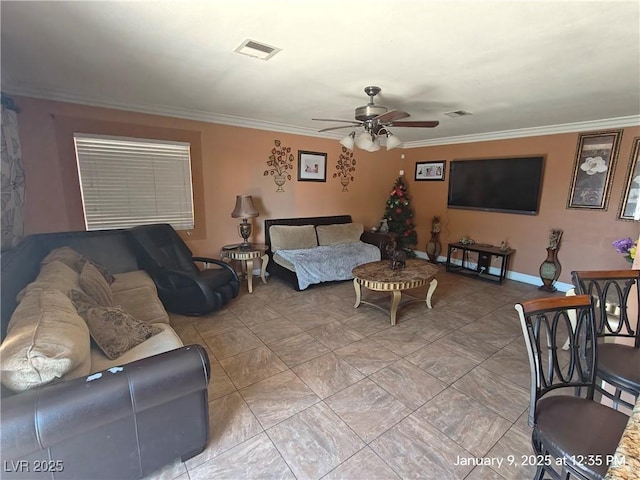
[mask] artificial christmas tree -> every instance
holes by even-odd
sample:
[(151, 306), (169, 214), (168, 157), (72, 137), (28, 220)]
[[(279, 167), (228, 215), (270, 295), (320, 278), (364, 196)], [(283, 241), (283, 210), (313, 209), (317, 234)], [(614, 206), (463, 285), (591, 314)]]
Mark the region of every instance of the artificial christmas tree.
[(390, 196), (386, 203), (386, 210), (383, 218), (387, 220), (389, 231), (397, 234), (396, 244), (396, 249), (405, 251), (411, 256), (415, 256), (412, 249), (417, 243), (417, 235), (413, 221), (414, 216), (410, 204), (410, 198), (401, 173), (390, 193)]

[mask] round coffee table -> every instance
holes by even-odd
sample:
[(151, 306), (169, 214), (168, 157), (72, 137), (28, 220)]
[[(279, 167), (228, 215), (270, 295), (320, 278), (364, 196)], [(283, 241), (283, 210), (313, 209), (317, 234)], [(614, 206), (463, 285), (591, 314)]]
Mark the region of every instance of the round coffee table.
[[(437, 287), (437, 280), (433, 278), (438, 271), (438, 267), (424, 260), (416, 259), (407, 259), (405, 269), (392, 270), (388, 259), (364, 264), (357, 267), (352, 270), (354, 277), (353, 281), (356, 296), (355, 309), (362, 303), (371, 306), (390, 314), (391, 325), (395, 325), (397, 312), (401, 301), (402, 291), (417, 288), (429, 284), (425, 301), (428, 308), (432, 309), (431, 298)], [(361, 297), (361, 287), (376, 291), (393, 293), (390, 309), (385, 308), (375, 303), (363, 301)], [(411, 299), (404, 301), (403, 305), (423, 300), (408, 295)]]

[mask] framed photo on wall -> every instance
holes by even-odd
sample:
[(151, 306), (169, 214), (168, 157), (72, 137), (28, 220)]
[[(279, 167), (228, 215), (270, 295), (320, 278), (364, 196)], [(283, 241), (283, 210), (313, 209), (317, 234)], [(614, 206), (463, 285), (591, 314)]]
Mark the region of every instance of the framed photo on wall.
[(444, 181), (445, 177), (446, 161), (436, 161), (432, 162), (416, 162), (415, 175), (415, 181)]
[(326, 176), (327, 154), (318, 152), (304, 151), (298, 150), (298, 181), (307, 181), (326, 182)]
[(611, 184), (616, 163), (622, 130), (612, 130), (614, 131), (595, 132), (584, 134), (579, 134), (572, 179), (567, 204), (567, 209), (578, 209), (607, 210)]
[(640, 220), (640, 137), (633, 138), (632, 150), (625, 182), (625, 187), (621, 201), (618, 214), (618, 218), (622, 220)]

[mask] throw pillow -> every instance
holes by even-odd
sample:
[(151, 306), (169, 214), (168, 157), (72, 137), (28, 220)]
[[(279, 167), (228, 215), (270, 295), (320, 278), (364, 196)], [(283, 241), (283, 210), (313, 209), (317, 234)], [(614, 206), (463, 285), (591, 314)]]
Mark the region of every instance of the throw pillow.
[(27, 292), (10, 319), (6, 337), (0, 347), (0, 356), (2, 360), (2, 383), (13, 391), (22, 391), (52, 382), (62, 377), (69, 379), (87, 375), (90, 370), (90, 341), (89, 332), (86, 322), (79, 316), (67, 295), (57, 290), (42, 288), (34, 288)]
[(347, 223), (343, 224), (318, 225), (316, 228), (318, 237), (318, 244), (322, 246), (327, 246), (348, 243), (358, 242), (364, 230), (363, 224), (358, 223)]
[(70, 247), (61, 247), (50, 251), (50, 253), (41, 261), (41, 265), (46, 265), (55, 261), (59, 261), (65, 264), (71, 268), (76, 269), (76, 262), (84, 256)]
[(86, 257), (83, 256), (77, 260), (76, 265), (76, 270), (81, 273), (83, 269), (86, 264), (91, 264), (94, 268), (98, 270), (105, 280), (109, 285), (113, 283), (115, 279), (114, 275), (105, 267), (97, 263)]
[(318, 244), (315, 227), (311, 225), (293, 226), (285, 225), (274, 225), (269, 228), (271, 248), (274, 253), (280, 250), (303, 249), (312, 248), (318, 246)]
[(162, 331), (161, 328), (137, 320), (120, 307), (106, 307), (98, 305), (81, 292), (72, 291), (72, 300), (79, 314), (87, 323), (91, 337), (109, 359), (115, 360), (129, 350)]
[(90, 262), (85, 262), (79, 277), (79, 284), (83, 291), (95, 300), (95, 302), (102, 306), (108, 307), (113, 305), (113, 295), (109, 284), (95, 265)]
[(46, 265), (53, 262), (59, 261), (65, 264), (79, 273), (81, 272), (86, 262), (92, 263), (102, 274), (107, 282), (110, 284), (115, 281), (115, 277), (111, 274), (107, 268), (93, 261), (70, 247), (65, 246), (53, 250), (41, 261), (41, 265)]
[(80, 285), (78, 272), (73, 269), (60, 260), (56, 260), (41, 266), (40, 271), (34, 281), (30, 283), (15, 297), (19, 303), (29, 291), (36, 289), (45, 289), (58, 290), (68, 297), (72, 289), (79, 289)]

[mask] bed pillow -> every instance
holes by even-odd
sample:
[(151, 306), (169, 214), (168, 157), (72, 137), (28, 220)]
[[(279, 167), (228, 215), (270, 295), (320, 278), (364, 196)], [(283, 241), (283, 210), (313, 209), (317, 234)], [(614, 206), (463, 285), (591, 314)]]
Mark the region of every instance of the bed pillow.
[(314, 225), (288, 226), (290, 225), (274, 225), (270, 227), (269, 232), (271, 243), (271, 249), (274, 253), (280, 250), (288, 250), (312, 248), (318, 246), (316, 231)]
[(1, 374), (2, 383), (10, 389), (17, 392), (26, 390), (52, 382), (64, 376), (68, 379), (90, 374), (90, 339), (87, 324), (77, 313), (70, 299), (58, 289), (33, 288), (26, 293), (14, 312), (10, 320), (6, 337), (0, 347), (0, 355), (2, 359)]
[(358, 242), (364, 231), (363, 225), (359, 223), (347, 223), (343, 224), (318, 225), (316, 228), (318, 239), (318, 244), (322, 246), (327, 246), (348, 243)]
[(92, 298), (80, 291), (72, 291), (71, 297), (78, 313), (86, 322), (93, 340), (109, 359), (116, 359), (134, 347), (162, 331), (162, 329), (153, 325), (138, 320), (120, 307), (105, 307), (94, 302)]

